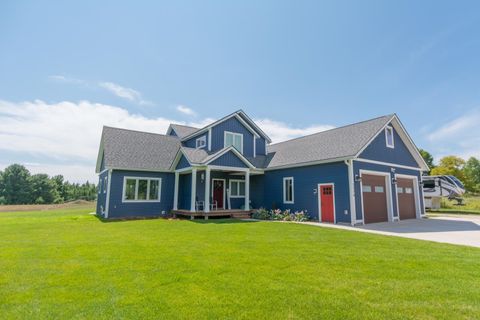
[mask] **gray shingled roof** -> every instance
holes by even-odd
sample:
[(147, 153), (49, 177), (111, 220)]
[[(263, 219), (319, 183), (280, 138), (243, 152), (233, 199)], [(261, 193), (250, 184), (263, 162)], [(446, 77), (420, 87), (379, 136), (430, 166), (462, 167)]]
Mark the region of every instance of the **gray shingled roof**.
[(392, 119), (395, 115), (389, 115), (329, 130), (298, 138), (275, 144), (268, 146), (268, 155), (264, 165), (268, 168), (271, 168), (297, 164), (341, 158), (353, 157), (373, 138), (376, 133)]
[(159, 171), (170, 170), (170, 167), (180, 147), (180, 141), (178, 137), (164, 135), (109, 127), (104, 127), (102, 135), (105, 164), (106, 168), (129, 169), (138, 169)]
[(187, 159), (190, 163), (201, 163), (210, 155), (204, 150), (206, 149), (200, 149), (185, 147), (181, 147), (182, 150)]
[(175, 124), (169, 124), (178, 136), (180, 138), (182, 138), (191, 134), (199, 130), (199, 128), (192, 127), (183, 125)]

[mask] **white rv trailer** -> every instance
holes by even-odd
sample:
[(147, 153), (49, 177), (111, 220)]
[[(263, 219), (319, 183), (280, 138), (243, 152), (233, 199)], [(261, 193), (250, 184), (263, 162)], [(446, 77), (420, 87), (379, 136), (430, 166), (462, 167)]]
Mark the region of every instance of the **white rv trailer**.
[(423, 189), (425, 204), (426, 208), (436, 209), (440, 208), (440, 201), (442, 197), (446, 197), (450, 199), (454, 199), (459, 198), (465, 193), (465, 188), (463, 184), (459, 179), (454, 176), (448, 175), (442, 175), (440, 176), (426, 176), (422, 177), (423, 185)]

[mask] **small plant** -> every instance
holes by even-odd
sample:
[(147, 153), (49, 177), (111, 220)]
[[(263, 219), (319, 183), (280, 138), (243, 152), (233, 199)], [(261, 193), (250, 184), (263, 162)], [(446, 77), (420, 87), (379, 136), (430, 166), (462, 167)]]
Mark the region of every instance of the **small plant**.
[(294, 221), (299, 222), (308, 221), (309, 217), (306, 210), (296, 211), (292, 213), (290, 209), (283, 211), (279, 209), (266, 210), (265, 208), (260, 208), (254, 212), (252, 216), (254, 219), (265, 220), (288, 221)]

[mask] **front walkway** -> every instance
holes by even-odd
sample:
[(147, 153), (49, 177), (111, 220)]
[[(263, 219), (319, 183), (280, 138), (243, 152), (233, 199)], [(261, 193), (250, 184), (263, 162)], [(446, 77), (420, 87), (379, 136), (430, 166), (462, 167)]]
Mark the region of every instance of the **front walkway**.
[(353, 227), (344, 225), (336, 225), (314, 222), (305, 222), (305, 224), (313, 225), (323, 227), (335, 228), (356, 231), (385, 235), (394, 236), (452, 244), (480, 247), (480, 216), (472, 216), (468, 215), (456, 216), (445, 216), (435, 216), (423, 219), (415, 219), (393, 222), (377, 223)]

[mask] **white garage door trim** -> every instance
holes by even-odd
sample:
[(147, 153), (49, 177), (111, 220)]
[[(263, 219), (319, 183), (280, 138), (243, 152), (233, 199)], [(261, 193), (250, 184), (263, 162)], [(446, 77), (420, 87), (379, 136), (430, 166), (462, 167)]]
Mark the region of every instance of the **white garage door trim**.
[[(399, 174), (395, 174), (395, 178), (397, 179), (398, 178), (409, 179), (413, 180), (414, 197), (415, 201), (415, 205), (416, 219), (417, 219), (421, 218), (420, 201), (418, 177), (413, 175)], [(395, 189), (397, 208), (397, 215), (399, 221), (400, 219), (400, 212), (399, 205), (397, 188), (397, 184), (395, 185)]]
[[(374, 171), (361, 169), (360, 168), (359, 173), (361, 178), (363, 174), (370, 175), (384, 176), (385, 178), (386, 191), (387, 203), (387, 213), (388, 221), (391, 222), (397, 220), (398, 218), (393, 216), (393, 204), (391, 176), (389, 172)], [(360, 182), (360, 194), (361, 198), (362, 218), (362, 224), (365, 224), (364, 210), (363, 191), (363, 184), (364, 183)]]

